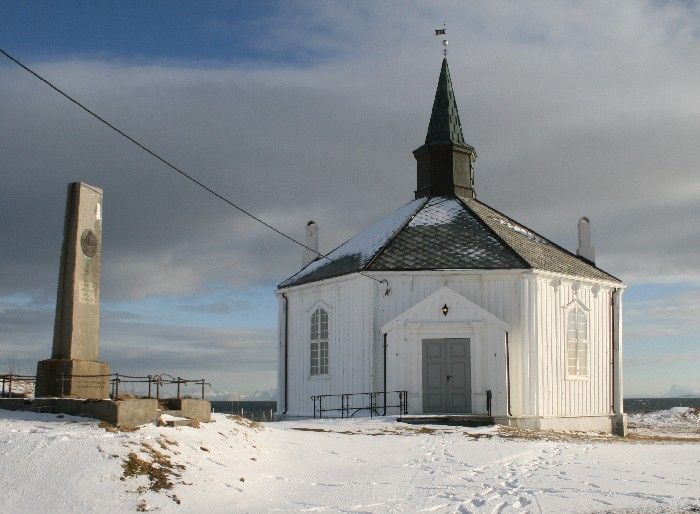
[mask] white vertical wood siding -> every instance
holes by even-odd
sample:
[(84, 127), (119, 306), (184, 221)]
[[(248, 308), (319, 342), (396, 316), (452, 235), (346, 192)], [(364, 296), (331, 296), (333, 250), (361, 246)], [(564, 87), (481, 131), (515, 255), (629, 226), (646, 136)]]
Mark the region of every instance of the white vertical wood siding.
[[(292, 290), (286, 293), (289, 300), (288, 311), (289, 319), (288, 380), (289, 386), (288, 415), (313, 415), (313, 407), (311, 396), (315, 395), (370, 391), (372, 386), (372, 331), (374, 282), (364, 277), (354, 278)], [(329, 376), (310, 377), (310, 318), (313, 310), (320, 306), (329, 312)]]
[[(443, 287), (447, 286), (511, 325), (516, 336), (519, 315), (516, 285), (519, 273), (485, 274), (478, 272), (441, 273), (434, 272), (422, 274), (391, 273), (383, 277), (389, 280), (391, 291), (389, 295), (384, 295), (385, 285), (361, 276), (356, 276), (298, 288), (287, 291), (289, 324), (288, 351), (288, 380), (289, 386), (288, 415), (309, 415), (313, 413), (312, 395), (378, 391), (383, 390), (383, 337), (380, 331), (384, 324)], [(330, 377), (309, 377), (309, 319), (314, 308), (319, 305), (329, 309), (330, 319)], [(482, 379), (478, 378), (478, 388), (474, 386), (475, 394), (481, 395), (472, 403), (485, 405), (485, 387)], [(411, 373), (418, 373), (418, 361), (408, 364)], [(517, 374), (517, 364), (511, 354), (511, 373)], [(517, 338), (511, 334), (511, 350), (517, 347)], [(478, 374), (492, 365), (481, 362)], [(491, 333), (490, 338), (498, 338), (499, 349), (503, 342), (502, 335), (496, 336)], [(280, 369), (283, 365), (284, 349), (280, 347)], [(279, 388), (283, 388), (283, 374), (280, 370)], [(283, 336), (283, 326), (280, 326), (280, 340)], [(500, 359), (504, 361), (504, 355), (500, 354)]]
[[(589, 328), (589, 378), (585, 380), (566, 379), (565, 306), (574, 298), (573, 279), (557, 279), (541, 273), (516, 271), (490, 272), (473, 271), (445, 272), (434, 271), (410, 273), (394, 272), (373, 276), (389, 280), (390, 294), (385, 296), (386, 285), (358, 275), (287, 290), (289, 323), (288, 415), (312, 415), (311, 395), (381, 391), (383, 387), (383, 338), (381, 327), (440, 289), (446, 286), (509, 324), (510, 399), (512, 416), (565, 416), (610, 414), (611, 382), (610, 287), (581, 281), (577, 297), (590, 309)], [(489, 383), (494, 393), (494, 413), (500, 415), (506, 410), (504, 384), (500, 386), (497, 397), (496, 377), (503, 375), (497, 366), (505, 366), (503, 334), (489, 331), (475, 335), (489, 350), (480, 354), (472, 343), (473, 394), (484, 395)], [(309, 376), (309, 321), (313, 309), (320, 304), (330, 311), (330, 377), (318, 378)], [(403, 388), (398, 382), (387, 385), (389, 389), (416, 389), (415, 379), (423, 374), (415, 354), (403, 353), (388, 363), (394, 377), (402, 375), (410, 377)], [(485, 398), (475, 396), (472, 402), (476, 413), (485, 403)], [(280, 369), (283, 365), (284, 350), (280, 341)], [(283, 373), (281, 368), (279, 387), (283, 389)], [(284, 325), (280, 324), (280, 340)]]
[[(611, 368), (611, 301), (612, 289), (608, 287), (597, 287), (593, 284), (580, 282), (575, 294), (576, 282), (549, 278), (538, 278), (537, 283), (537, 316), (536, 323), (539, 354), (540, 381), (538, 413), (543, 416), (606, 415), (612, 413)], [(566, 306), (577, 298), (589, 309), (588, 332), (588, 378), (567, 378), (566, 341)]]

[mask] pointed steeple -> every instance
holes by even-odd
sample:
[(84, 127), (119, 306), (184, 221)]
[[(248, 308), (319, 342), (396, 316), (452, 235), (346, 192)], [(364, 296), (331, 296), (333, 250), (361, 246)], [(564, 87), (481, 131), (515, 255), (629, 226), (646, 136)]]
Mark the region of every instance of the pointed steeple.
[(417, 181), (416, 198), (428, 196), (462, 196), (471, 198), (475, 197), (474, 190), (473, 163), (476, 156), (474, 148), (465, 142), (447, 61), (445, 57), (442, 64), (425, 143), (413, 152), (417, 162)]
[(459, 114), (452, 85), (447, 58), (443, 59), (440, 74), (425, 142), (426, 144), (437, 143), (452, 143), (465, 145)]

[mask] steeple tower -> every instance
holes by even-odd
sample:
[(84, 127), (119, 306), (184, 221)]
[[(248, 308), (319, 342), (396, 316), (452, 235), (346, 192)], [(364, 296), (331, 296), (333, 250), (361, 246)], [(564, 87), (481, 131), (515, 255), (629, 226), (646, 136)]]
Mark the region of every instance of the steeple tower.
[(417, 161), (417, 181), (416, 198), (434, 196), (458, 196), (474, 198), (474, 188), (473, 163), (476, 157), (475, 149), (465, 142), (451, 80), (447, 59), (443, 58), (442, 65), (425, 142), (425, 144), (412, 152)]

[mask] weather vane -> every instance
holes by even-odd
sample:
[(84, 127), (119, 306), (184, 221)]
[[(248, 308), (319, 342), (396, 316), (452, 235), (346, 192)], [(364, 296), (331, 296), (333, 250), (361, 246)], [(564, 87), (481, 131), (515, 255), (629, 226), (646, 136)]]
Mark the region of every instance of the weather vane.
[(448, 41), (446, 37), (446, 25), (443, 22), (443, 28), (439, 29), (435, 29), (435, 36), (445, 36), (445, 37), (442, 41), (443, 49), (443, 54), (446, 58), (448, 51), (447, 52)]

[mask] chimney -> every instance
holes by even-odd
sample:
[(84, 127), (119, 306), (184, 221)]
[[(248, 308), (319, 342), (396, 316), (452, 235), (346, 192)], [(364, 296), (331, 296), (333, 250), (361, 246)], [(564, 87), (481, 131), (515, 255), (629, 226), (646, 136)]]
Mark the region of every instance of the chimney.
[(581, 217), (578, 223), (578, 237), (579, 245), (577, 251), (577, 255), (587, 260), (593, 264), (595, 264), (595, 250), (591, 243), (591, 224), (588, 217)]
[(312, 220), (306, 224), (305, 246), (308, 247), (303, 249), (302, 266), (304, 267), (314, 261), (319, 257), (318, 248), (318, 225)]

